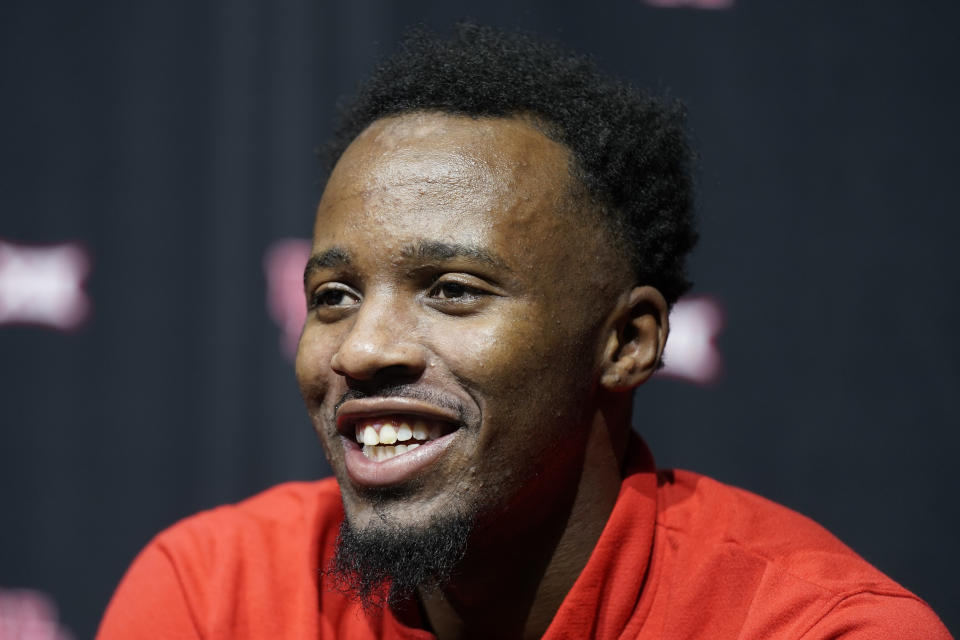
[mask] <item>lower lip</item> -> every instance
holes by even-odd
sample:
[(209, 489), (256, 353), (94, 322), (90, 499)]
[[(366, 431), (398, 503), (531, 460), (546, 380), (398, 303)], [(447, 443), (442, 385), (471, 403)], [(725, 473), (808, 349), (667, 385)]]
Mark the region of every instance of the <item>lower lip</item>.
[(407, 452), (383, 461), (371, 460), (364, 455), (360, 446), (353, 440), (341, 435), (345, 453), (345, 466), (350, 479), (357, 485), (371, 487), (380, 487), (394, 485), (407, 480), (434, 462), (456, 438), (458, 430), (439, 438), (422, 444), (413, 451)]

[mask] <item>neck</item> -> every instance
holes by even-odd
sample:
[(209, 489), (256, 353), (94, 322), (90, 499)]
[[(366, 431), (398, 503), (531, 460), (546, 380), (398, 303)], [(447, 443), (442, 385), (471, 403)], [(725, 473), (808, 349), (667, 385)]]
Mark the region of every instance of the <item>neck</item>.
[[(622, 478), (622, 470), (630, 428), (630, 403), (612, 402), (605, 411), (597, 413), (590, 424), (579, 461), (580, 474), (574, 474), (563, 491), (550, 487), (561, 498), (544, 509), (537, 509), (537, 496), (532, 496), (511, 513), (500, 515), (498, 522), (530, 522), (528, 526), (511, 530), (506, 537), (482, 530), (459, 568), (456, 579), (441, 591), (421, 592), (420, 597), (426, 617), (439, 640), (470, 638), (539, 638), (544, 634), (559, 607), (587, 562), (615, 504)], [(538, 513), (532, 520), (529, 513)]]

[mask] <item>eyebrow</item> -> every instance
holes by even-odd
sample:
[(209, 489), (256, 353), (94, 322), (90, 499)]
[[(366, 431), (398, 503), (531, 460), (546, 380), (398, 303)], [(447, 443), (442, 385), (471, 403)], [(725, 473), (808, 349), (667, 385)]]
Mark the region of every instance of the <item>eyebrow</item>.
[(463, 258), (479, 261), (501, 269), (510, 270), (505, 262), (498, 256), (486, 250), (476, 246), (457, 243), (451, 243), (436, 241), (423, 241), (415, 245), (406, 247), (401, 250), (401, 255), (406, 258), (414, 258), (422, 260), (431, 260), (440, 261)]
[[(414, 245), (409, 245), (400, 250), (401, 256), (408, 259), (431, 260), (440, 262), (457, 258), (464, 258), (478, 261), (503, 270), (510, 271), (510, 269), (500, 257), (480, 247), (465, 244), (436, 241), (422, 241)], [(313, 254), (308, 260), (304, 270), (304, 283), (314, 271), (324, 268), (332, 268), (346, 266), (351, 264), (350, 254), (340, 246), (334, 246), (319, 253)]]
[(304, 282), (305, 284), (311, 274), (315, 271), (322, 268), (330, 268), (349, 265), (351, 261), (348, 253), (342, 247), (334, 246), (322, 252), (310, 256), (305, 266), (304, 273)]

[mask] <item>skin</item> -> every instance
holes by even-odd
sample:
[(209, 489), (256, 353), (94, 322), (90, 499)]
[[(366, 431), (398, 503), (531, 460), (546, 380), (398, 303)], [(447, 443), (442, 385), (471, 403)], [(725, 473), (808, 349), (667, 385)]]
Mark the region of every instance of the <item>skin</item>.
[[(472, 118), (434, 113), (416, 113), (377, 120), (352, 143), (335, 167), (318, 207), (312, 255), (305, 278), (307, 298), (313, 301), (297, 352), (296, 375), (309, 412), (342, 491), (346, 516), (354, 527), (376, 529), (384, 520), (410, 528), (459, 508), (475, 516), (476, 528), (455, 581), (438, 593), (421, 593), (422, 612), (437, 637), (540, 637), (585, 564), (617, 497), (631, 418), (631, 390), (653, 373), (667, 336), (667, 304), (654, 288), (636, 285), (628, 263), (593, 208), (581, 196), (569, 173), (569, 150), (542, 133), (531, 121), (519, 118)], [(441, 400), (460, 409), (457, 437), (434, 463), (385, 493), (354, 484), (345, 468), (343, 442), (336, 428), (336, 403), (350, 390), (372, 394), (397, 384), (409, 393)]]

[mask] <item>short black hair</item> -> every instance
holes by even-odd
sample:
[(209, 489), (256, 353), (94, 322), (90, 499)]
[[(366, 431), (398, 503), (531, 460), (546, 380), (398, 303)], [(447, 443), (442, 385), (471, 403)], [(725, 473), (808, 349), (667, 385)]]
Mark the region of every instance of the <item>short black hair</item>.
[(530, 116), (546, 125), (545, 133), (572, 151), (572, 175), (582, 183), (591, 201), (603, 211), (613, 234), (626, 251), (639, 283), (655, 286), (671, 304), (691, 287), (686, 275), (686, 257), (697, 241), (693, 218), (692, 155), (685, 130), (686, 110), (680, 101), (658, 98), (600, 72), (593, 60), (527, 34), (461, 22), (447, 39), (420, 28), (408, 32), (399, 51), (379, 65), (343, 110), (328, 151), (328, 169), (334, 165), (349, 144), (371, 123), (383, 117), (418, 111), (433, 111), (476, 117)]

